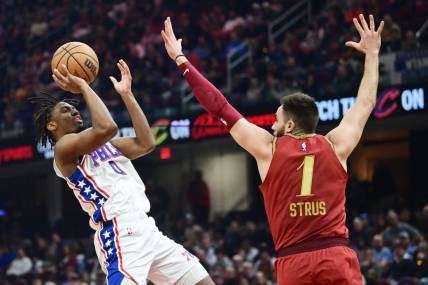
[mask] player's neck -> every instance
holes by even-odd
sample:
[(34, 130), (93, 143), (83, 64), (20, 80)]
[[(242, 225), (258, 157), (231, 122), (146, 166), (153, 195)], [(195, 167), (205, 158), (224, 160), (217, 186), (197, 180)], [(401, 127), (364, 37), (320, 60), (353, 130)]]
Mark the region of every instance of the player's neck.
[(307, 135), (304, 131), (300, 130), (294, 130), (296, 131), (292, 131), (291, 134), (291, 135), (296, 136), (302, 136)]
[(55, 133), (54, 135), (53, 133), (53, 138), (55, 142), (58, 142), (62, 137), (66, 135), (67, 134), (61, 133)]
[(301, 130), (296, 130), (289, 133), (286, 133), (286, 135), (299, 139), (301, 139), (314, 136), (316, 134), (314, 133), (307, 133)]

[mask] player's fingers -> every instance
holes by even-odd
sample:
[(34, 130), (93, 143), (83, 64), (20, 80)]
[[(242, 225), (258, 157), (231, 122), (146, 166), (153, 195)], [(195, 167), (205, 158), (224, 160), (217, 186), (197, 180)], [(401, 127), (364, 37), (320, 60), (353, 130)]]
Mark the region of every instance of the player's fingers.
[(115, 87), (117, 83), (118, 85), (118, 81), (112, 76), (109, 76), (109, 77), (112, 82)]
[(60, 72), (65, 76), (68, 76), (69, 74), (69, 72), (66, 66), (64, 65), (66, 64), (61, 64), (59, 67)]
[(359, 44), (355, 42), (351, 41), (349, 41), (344, 44), (348, 47), (350, 47), (356, 49), (360, 51), (361, 51), (361, 48)]
[(169, 28), (169, 23), (168, 18), (169, 18), (168, 16), (164, 22), (164, 30), (166, 35), (169, 36), (170, 31)]
[(121, 75), (122, 79), (126, 74), (126, 73), (123, 67), (120, 63), (121, 62), (117, 62), (117, 67), (119, 68)]
[(62, 81), (63, 82), (67, 81), (66, 80), (65, 76), (57, 69), (55, 67), (54, 72), (54, 74), (58, 80)]
[(172, 25), (170, 17), (167, 17), (167, 24), (166, 26), (168, 33), (172, 34)]
[(168, 17), (167, 22), (168, 22), (168, 26), (167, 28), (171, 37), (173, 38), (171, 39), (176, 39), (172, 26), (172, 23), (170, 17)]
[(369, 17), (370, 29), (372, 32), (375, 32), (375, 26), (373, 14), (372, 16), (370, 13)]
[(366, 53), (364, 49), (361, 48), (361, 45), (355, 42), (347, 42), (344, 44), (348, 47), (349, 47), (353, 48), (362, 53)]
[(384, 21), (381, 21), (381, 22), (378, 28), (377, 32), (380, 36), (382, 32), (384, 27)]
[(52, 74), (52, 77), (55, 82), (59, 85), (62, 84), (61, 80), (59, 80), (57, 76), (54, 74)]
[(168, 35), (165, 31), (162, 31), (161, 34), (163, 39), (165, 43), (165, 44), (169, 44), (170, 43), (170, 39)]
[(119, 60), (119, 61), (123, 67), (125, 71), (125, 72), (129, 77), (131, 74), (130, 70), (126, 62), (122, 59)]
[(369, 31), (369, 29), (366, 21), (362, 13), (361, 15), (360, 13), (359, 18), (361, 23), (363, 28), (364, 28), (364, 31)]
[(66, 84), (62, 81), (59, 79), (58, 78), (54, 73), (52, 76), (56, 84), (61, 88), (65, 90), (66, 88)]
[(356, 18), (353, 18), (353, 22), (355, 26), (361, 37), (362, 37), (362, 36), (364, 32), (364, 31), (359, 22)]

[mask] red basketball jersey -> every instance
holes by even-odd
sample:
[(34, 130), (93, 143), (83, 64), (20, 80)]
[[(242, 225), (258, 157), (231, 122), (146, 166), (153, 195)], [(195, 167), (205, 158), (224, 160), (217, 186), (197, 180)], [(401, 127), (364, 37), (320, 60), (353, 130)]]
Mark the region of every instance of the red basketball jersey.
[(260, 186), (264, 198), (264, 202), (276, 250), (303, 242), (316, 240), (329, 237), (335, 237), (348, 238), (348, 230), (345, 224), (346, 217), (345, 208), (345, 189), (347, 178), (347, 174), (340, 163), (331, 145), (324, 136), (318, 135), (299, 138), (285, 135), (277, 139), (275, 151), (266, 178)]

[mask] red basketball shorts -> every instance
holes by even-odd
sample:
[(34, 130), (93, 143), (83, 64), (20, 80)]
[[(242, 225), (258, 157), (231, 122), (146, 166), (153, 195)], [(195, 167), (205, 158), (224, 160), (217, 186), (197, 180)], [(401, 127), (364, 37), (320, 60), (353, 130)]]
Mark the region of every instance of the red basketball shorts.
[(362, 285), (362, 277), (358, 259), (354, 250), (346, 246), (335, 246), (328, 248), (294, 254), (278, 258), (275, 264), (277, 275), (277, 280), (279, 285), (338, 285)]

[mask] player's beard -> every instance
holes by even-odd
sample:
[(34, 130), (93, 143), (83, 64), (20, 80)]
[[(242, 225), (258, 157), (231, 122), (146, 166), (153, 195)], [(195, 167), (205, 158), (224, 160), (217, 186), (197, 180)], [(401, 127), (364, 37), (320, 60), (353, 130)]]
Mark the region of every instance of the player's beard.
[(282, 129), (276, 130), (274, 132), (274, 136), (277, 137), (282, 137), (285, 133), (285, 128), (280, 128)]
[(76, 132), (74, 133), (79, 133), (84, 130), (85, 130), (85, 128), (83, 124), (82, 125), (78, 125), (76, 129)]

